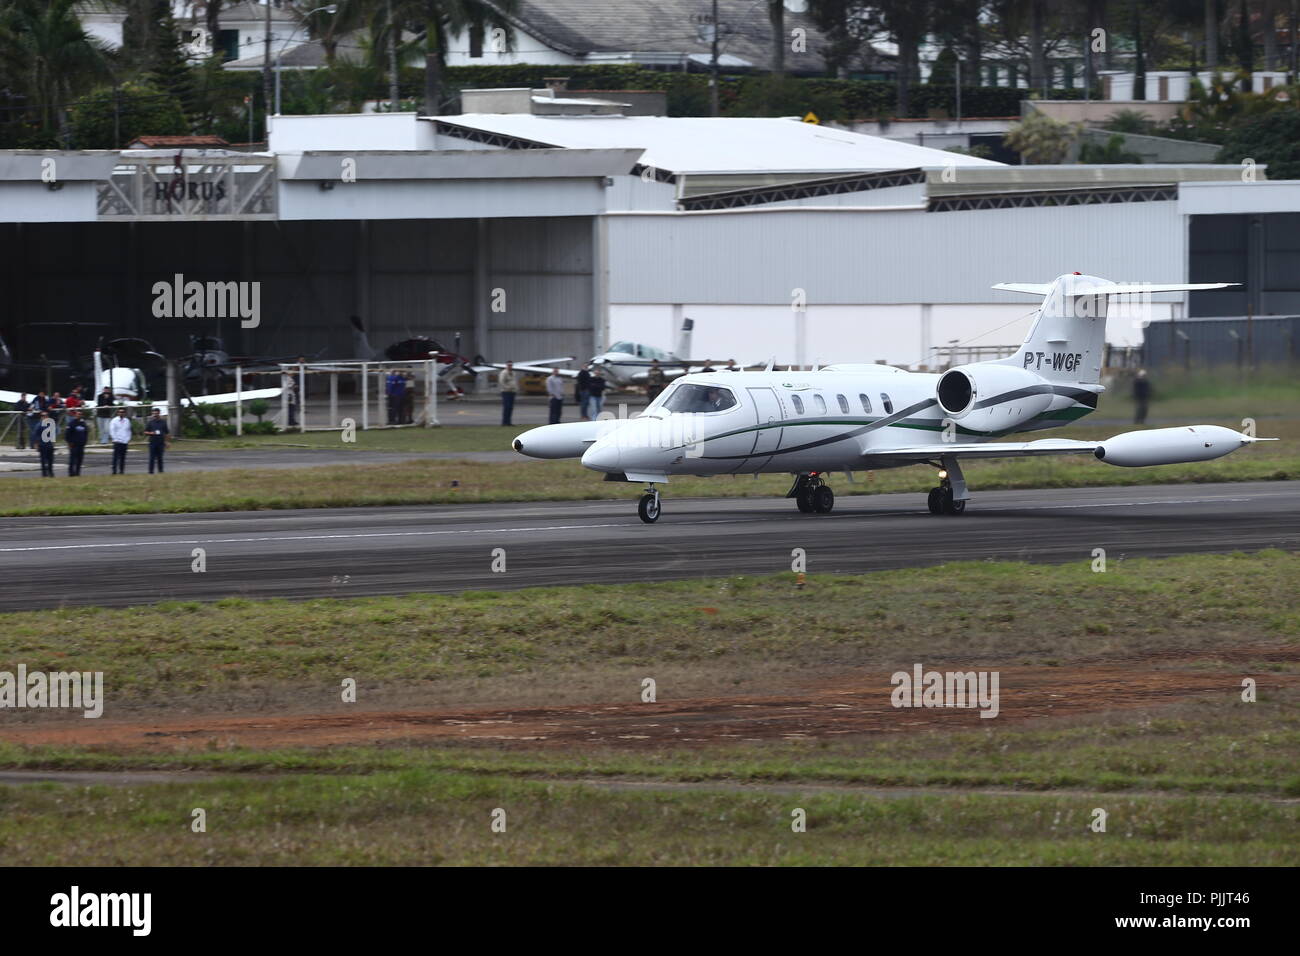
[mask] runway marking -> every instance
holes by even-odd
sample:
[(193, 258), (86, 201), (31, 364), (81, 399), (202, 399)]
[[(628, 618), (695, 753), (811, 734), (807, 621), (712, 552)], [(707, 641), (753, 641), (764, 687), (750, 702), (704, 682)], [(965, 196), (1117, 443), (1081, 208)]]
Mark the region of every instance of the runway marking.
[[(481, 528), (338, 533), (303, 535), (269, 535), (250, 537), (179, 539), (161, 541), (107, 542), (0, 548), (0, 553), (25, 553), (46, 551), (141, 547), (156, 547), (234, 543), (250, 543), (448, 535), (518, 534), (572, 530), (637, 527), (626, 520), (616, 522), (557, 525), (530, 527)], [(990, 510), (982, 513), (1017, 513), (1022, 511), (1103, 508), (1121, 506), (1127, 507), (1154, 504), (1195, 504), (1216, 501), (1245, 502), (1252, 498), (1218, 496), (1198, 499), (1156, 499), (1127, 502), (1106, 502), (1065, 505), (1028, 506), (1023, 508)], [(910, 510), (869, 514), (851, 514), (841, 516), (858, 520), (927, 514), (921, 511)], [(691, 526), (749, 522), (751, 517), (692, 519)], [(807, 517), (796, 515), (765, 515), (763, 520), (807, 521)]]

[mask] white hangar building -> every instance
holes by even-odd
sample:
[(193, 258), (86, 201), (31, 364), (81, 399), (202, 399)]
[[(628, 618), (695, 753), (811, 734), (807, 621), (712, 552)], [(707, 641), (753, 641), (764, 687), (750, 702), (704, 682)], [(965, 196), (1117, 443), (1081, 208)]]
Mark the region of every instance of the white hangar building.
[[(349, 315), (363, 317), (375, 346), (421, 333), (497, 360), (592, 354), (614, 338), (671, 346), (680, 317), (696, 318), (694, 352), (717, 358), (920, 363), (951, 340), (993, 345), (1019, 341), (1031, 304), (988, 287), (998, 281), (1040, 281), (1073, 270), (1131, 281), (1241, 280), (1244, 289), (1159, 303), (1156, 315), (1300, 312), (1300, 183), (1244, 182), (1236, 166), (1018, 167), (784, 119), (710, 119), (620, 115), (604, 100), (567, 99), (526, 91), (488, 91), (462, 115), (366, 114), (274, 117), (267, 153), (171, 148), (101, 152), (0, 151), (0, 241), (12, 309), (0, 321), (0, 333), (13, 346), (25, 322), (71, 322), (147, 338), (168, 355), (184, 351), (190, 334), (220, 334), (231, 353), (348, 357), (352, 348)], [(261, 282), (262, 323), (252, 330), (231, 319), (158, 319), (151, 314), (152, 286), (179, 273), (192, 280)], [(1137, 343), (1141, 332), (1118, 320), (1111, 339)]]

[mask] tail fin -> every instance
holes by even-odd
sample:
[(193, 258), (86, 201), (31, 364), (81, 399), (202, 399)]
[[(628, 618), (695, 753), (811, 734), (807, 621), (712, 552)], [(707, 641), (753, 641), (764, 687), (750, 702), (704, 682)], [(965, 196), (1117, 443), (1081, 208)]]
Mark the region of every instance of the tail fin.
[(362, 360), (375, 360), (379, 358), (379, 354), (370, 343), (363, 323), (358, 315), (350, 315), (349, 320), (352, 326), (353, 348), (356, 358)]
[(674, 354), (676, 358), (684, 360), (689, 359), (690, 355), (690, 347), (694, 321), (691, 317), (683, 318), (683, 322), (675, 349)]
[(994, 289), (1044, 296), (1027, 338), (1017, 352), (999, 363), (1013, 365), (1033, 371), (1049, 381), (1095, 384), (1099, 382), (1102, 362), (1108, 304), (1111, 296), (1141, 296), (1158, 293), (1224, 288), (1234, 283), (1171, 284), (1116, 283), (1093, 276), (1073, 274), (1060, 277), (1050, 284), (1006, 283), (995, 285)]

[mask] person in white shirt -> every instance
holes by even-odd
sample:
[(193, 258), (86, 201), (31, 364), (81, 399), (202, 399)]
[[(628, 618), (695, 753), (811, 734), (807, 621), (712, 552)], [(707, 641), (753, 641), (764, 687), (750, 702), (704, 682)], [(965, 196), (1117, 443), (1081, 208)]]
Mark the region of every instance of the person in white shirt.
[(552, 373), (546, 380), (547, 392), (550, 398), (549, 407), (549, 424), (555, 424), (560, 422), (564, 398), (564, 379), (559, 373), (558, 368), (553, 368)]
[(112, 474), (124, 474), (127, 449), (132, 436), (132, 426), (126, 408), (119, 408), (115, 417), (110, 420), (109, 427), (109, 436), (113, 446)]
[(513, 368), (513, 362), (507, 361), (504, 368), (498, 374), (498, 384), (501, 397), (502, 409), (502, 426), (512, 426), (512, 416), (518, 385), (517, 376)]

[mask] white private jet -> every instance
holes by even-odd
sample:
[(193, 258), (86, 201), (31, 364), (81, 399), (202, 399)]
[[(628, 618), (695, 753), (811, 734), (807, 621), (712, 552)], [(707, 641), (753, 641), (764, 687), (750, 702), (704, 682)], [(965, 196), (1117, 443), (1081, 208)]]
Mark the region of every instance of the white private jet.
[(1121, 466), (1146, 466), (1216, 459), (1258, 439), (1221, 426), (1199, 425), (1129, 432), (1101, 441), (1048, 439), (1026, 442), (992, 442), (1008, 434), (1063, 426), (1093, 411), (1104, 388), (1099, 383), (1108, 299), (1112, 296), (1222, 288), (1232, 284), (1123, 284), (1072, 273), (1047, 284), (1004, 283), (993, 288), (1044, 297), (1021, 349), (1007, 358), (955, 367), (941, 374), (913, 373), (882, 365), (831, 365), (819, 370), (692, 374), (676, 380), (637, 418), (547, 425), (523, 433), (513, 441), (514, 450), (534, 458), (581, 458), (582, 464), (613, 479), (648, 483), (639, 503), (639, 517), (648, 523), (658, 520), (661, 504), (657, 485), (676, 475), (791, 473), (795, 479), (788, 494), (804, 513), (830, 513), (835, 497), (823, 477), (827, 472), (880, 469), (926, 463), (937, 469), (939, 484), (928, 493), (928, 508), (934, 514), (961, 515), (970, 496), (960, 465), (970, 459), (1090, 453), (1105, 463)]

